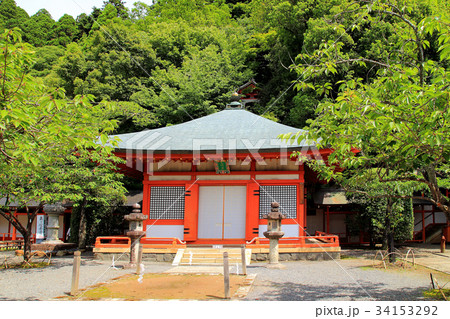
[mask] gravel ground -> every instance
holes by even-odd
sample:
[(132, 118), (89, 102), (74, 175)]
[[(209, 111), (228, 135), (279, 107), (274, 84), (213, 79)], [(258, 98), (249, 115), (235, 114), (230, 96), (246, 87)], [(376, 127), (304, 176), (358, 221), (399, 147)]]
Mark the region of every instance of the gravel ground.
[[(248, 266), (248, 274), (257, 274), (252, 288), (244, 300), (315, 301), (323, 301), (327, 300), (342, 301), (358, 300), (409, 301), (423, 300), (422, 292), (430, 287), (429, 271), (416, 272), (400, 271), (393, 272), (382, 269), (365, 268), (360, 266), (372, 266), (372, 259), (360, 257), (335, 261), (307, 261), (283, 262), (286, 268), (282, 270), (266, 268), (266, 263), (255, 263)], [(52, 266), (40, 269), (0, 270), (0, 300), (49, 300), (56, 297), (65, 295), (70, 290), (73, 256), (52, 258)], [(80, 277), (80, 289), (135, 271), (122, 269), (118, 270), (110, 268), (112, 262), (94, 260), (90, 255), (83, 255)], [(162, 272), (172, 268), (170, 263), (145, 263), (145, 272)], [(6, 253), (2, 252), (0, 256), (1, 262)]]
[[(71, 288), (73, 256), (53, 257), (50, 267), (30, 269), (14, 269), (0, 270), (0, 301), (13, 300), (23, 300), (27, 301), (36, 300), (48, 300), (60, 296), (66, 296)], [(111, 269), (111, 261), (102, 261), (94, 260), (90, 254), (83, 254), (81, 262), (79, 287), (83, 288), (121, 276), (135, 271), (135, 269)], [(145, 272), (161, 272), (171, 268), (171, 265), (167, 263), (145, 263)], [(0, 252), (0, 262), (3, 262), (5, 256), (13, 254), (10, 252)], [(116, 265), (122, 265), (126, 262), (117, 262)]]
[(336, 261), (309, 261), (285, 262), (286, 269), (280, 270), (268, 269), (262, 264), (251, 265), (247, 268), (249, 273), (258, 273), (253, 286), (245, 300), (306, 301), (351, 301), (355, 300), (360, 301), (409, 301), (424, 300), (422, 292), (430, 287), (429, 274), (422, 274), (403, 272), (390, 272), (383, 269), (361, 268), (361, 266), (372, 266), (372, 261), (355, 259), (347, 259)]

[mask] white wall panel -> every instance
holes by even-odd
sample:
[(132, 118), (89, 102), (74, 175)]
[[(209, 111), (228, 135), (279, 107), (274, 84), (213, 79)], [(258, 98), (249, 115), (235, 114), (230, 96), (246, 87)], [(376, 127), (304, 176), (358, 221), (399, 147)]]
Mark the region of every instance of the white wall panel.
[(151, 226), (149, 225), (146, 229), (146, 237), (158, 237), (156, 238), (170, 237), (168, 238), (174, 237), (183, 240), (184, 236), (184, 225), (155, 225)]
[[(295, 224), (282, 224), (281, 227), (282, 231), (285, 233), (283, 237), (298, 237), (299, 235), (299, 225)], [(259, 237), (265, 237), (263, 233), (266, 231), (267, 231), (267, 225), (259, 225)]]

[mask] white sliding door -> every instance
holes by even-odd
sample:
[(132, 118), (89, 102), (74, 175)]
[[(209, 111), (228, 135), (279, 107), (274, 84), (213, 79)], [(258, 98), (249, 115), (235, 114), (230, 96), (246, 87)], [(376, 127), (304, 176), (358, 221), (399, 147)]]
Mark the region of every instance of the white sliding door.
[(238, 239), (245, 238), (246, 206), (246, 186), (199, 186), (199, 211), (198, 234), (198, 239)]

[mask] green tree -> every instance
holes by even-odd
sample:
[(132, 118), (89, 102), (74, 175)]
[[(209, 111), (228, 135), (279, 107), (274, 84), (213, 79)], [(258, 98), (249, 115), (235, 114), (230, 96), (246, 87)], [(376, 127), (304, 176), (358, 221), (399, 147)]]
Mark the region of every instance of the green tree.
[[(78, 44), (70, 44), (67, 48), (65, 56), (59, 60), (50, 79), (55, 80), (53, 74), (58, 76), (69, 97), (78, 94), (94, 94), (99, 103), (103, 100), (112, 101), (131, 107), (127, 112), (132, 114), (136, 105), (154, 114), (152, 121), (148, 115), (147, 128), (177, 123), (208, 114), (227, 103), (229, 93), (253, 76), (248, 64), (245, 41), (248, 37), (244, 28), (232, 20), (221, 20), (222, 26), (205, 26), (203, 20), (187, 21), (180, 17), (173, 22), (164, 15), (159, 19), (146, 19), (146, 23), (127, 21), (114, 18), (105, 21), (101, 30), (91, 30), (90, 35)], [(122, 122), (121, 133), (142, 128), (136, 118)], [(127, 104), (123, 102), (132, 102), (135, 104)]]
[(148, 16), (151, 9), (151, 6), (143, 2), (139, 1), (134, 3), (134, 7), (132, 8), (130, 16), (132, 20), (136, 21), (141, 20), (143, 20)]
[(0, 26), (2, 29), (7, 28), (21, 27), (23, 24), (29, 17), (25, 10), (17, 6), (14, 0), (0, 0)]
[(98, 8), (94, 7), (92, 12), (88, 15), (85, 13), (80, 14), (76, 19), (78, 31), (78, 39), (80, 39), (88, 35), (93, 26), (102, 12), (102, 10)]
[(73, 97), (75, 93), (76, 84), (79, 83), (79, 79), (84, 77), (86, 73), (86, 59), (80, 45), (76, 43), (72, 43), (67, 46), (64, 56), (60, 58), (58, 62), (55, 66), (55, 72), (58, 77), (62, 80), (62, 86), (69, 97)]
[(93, 24), (91, 30), (98, 30), (102, 28), (102, 26), (104, 26), (108, 24), (108, 22), (116, 18), (117, 18), (118, 12), (116, 8), (113, 4), (107, 4), (100, 15), (99, 16)]
[(387, 248), (390, 255), (390, 262), (395, 262), (394, 245), (395, 242), (400, 243), (412, 239), (414, 224), (414, 220), (412, 202), (411, 198), (402, 198), (413, 196), (414, 188), (411, 183), (403, 183), (395, 182), (387, 183), (379, 182), (376, 177), (376, 171), (368, 169), (362, 174), (350, 178), (348, 186), (352, 191), (347, 193), (347, 198), (350, 203), (358, 205), (359, 213), (356, 217), (356, 224), (349, 223), (350, 227), (356, 227), (356, 229), (366, 231), (369, 235), (372, 247), (377, 242), (383, 243), (383, 247)]
[(75, 20), (71, 15), (65, 14), (56, 22), (55, 27), (55, 38), (52, 42), (52, 44), (57, 45), (65, 46), (74, 41), (78, 34), (78, 30), (77, 25)]
[(82, 249), (86, 248), (86, 243), (88, 232), (88, 218), (89, 208), (111, 207), (115, 207), (122, 204), (126, 200), (124, 195), (126, 191), (121, 181), (122, 176), (116, 172), (117, 168), (115, 165), (122, 162), (112, 156), (105, 157), (105, 154), (98, 153), (93, 154), (91, 149), (85, 149), (82, 154), (79, 150), (65, 158), (64, 166), (60, 167), (56, 166), (52, 167), (54, 176), (62, 176), (58, 180), (54, 180), (60, 187), (62, 191), (77, 194), (72, 218), (79, 219), (79, 224), (73, 230), (78, 229), (78, 247)]
[(21, 28), (23, 32), (23, 37), (25, 41), (37, 47), (43, 46), (51, 43), (55, 36), (55, 22), (48, 11), (46, 9), (42, 9), (25, 21)]
[[(0, 38), (1, 49), (0, 60), (0, 68), (2, 72), (0, 78), (0, 163), (0, 198), (6, 198), (6, 204), (0, 208), (0, 215), (7, 219), (24, 237), (24, 259), (29, 260), (31, 251), (31, 227), (37, 213), (48, 203), (53, 203), (65, 200), (80, 201), (93, 189), (104, 189), (103, 193), (114, 193), (118, 195), (123, 194), (123, 188), (117, 180), (117, 175), (113, 169), (120, 160), (112, 155), (112, 147), (106, 145), (114, 145), (114, 141), (108, 141), (108, 135), (115, 127), (115, 122), (103, 118), (103, 114), (108, 111), (109, 105), (101, 105), (91, 104), (92, 96), (78, 96), (71, 100), (66, 99), (62, 89), (49, 89), (27, 73), (34, 62), (30, 45), (22, 42), (18, 30), (4, 32)], [(24, 225), (8, 210), (11, 202), (27, 212), (27, 220)], [(32, 201), (38, 204), (33, 209), (29, 206)]]
[[(303, 128), (308, 120), (315, 117), (314, 110), (318, 103), (331, 97), (336, 98), (337, 86), (323, 87), (323, 91), (304, 88), (300, 91), (294, 90), (294, 84), (301, 74), (292, 71), (298, 65), (309, 63), (316, 64), (312, 53), (329, 40), (338, 40), (343, 46), (342, 51), (349, 57), (362, 56), (378, 59), (387, 52), (380, 45), (383, 40), (399, 43), (395, 18), (380, 19), (372, 22), (366, 19), (360, 20), (352, 11), (355, 7), (370, 6), (370, 0), (365, 2), (342, 0), (298, 0), (294, 1), (280, 0), (254, 0), (245, 6), (249, 17), (240, 21), (246, 21), (251, 38), (248, 42), (251, 46), (250, 52), (253, 56), (252, 60), (257, 71), (255, 78), (261, 88), (260, 101), (252, 110), (257, 113), (262, 114), (268, 110), (274, 113), (284, 124)], [(315, 75), (311, 81), (315, 84), (335, 83), (353, 77), (360, 77), (369, 80), (374, 78), (378, 69), (375, 65), (370, 69), (355, 65), (339, 68), (338, 72), (320, 76)], [(415, 1), (416, 5), (412, 6), (410, 15), (417, 23), (424, 17), (437, 10), (443, 11), (443, 3), (438, 4), (434, 1)], [(436, 52), (431, 48), (430, 53)], [(354, 27), (355, 22), (359, 27)]]
[(129, 17), (128, 10), (125, 5), (124, 1), (120, 0), (108, 0), (104, 2), (103, 8), (106, 8), (110, 3), (116, 10), (116, 16), (117, 16), (123, 19), (127, 19)]
[(41, 78), (45, 77), (51, 73), (53, 67), (57, 62), (60, 57), (64, 55), (64, 48), (56, 46), (44, 46), (42, 47), (36, 48), (35, 53), (35, 62), (32, 67), (30, 74), (34, 77), (41, 77)]
[(231, 10), (224, 0), (215, 1), (191, 0), (165, 0), (163, 1), (156, 1), (152, 6), (146, 19), (153, 21), (166, 22), (173, 22), (180, 20), (187, 22), (190, 26), (197, 25), (210, 25), (219, 26), (229, 24), (231, 17)]
[(257, 72), (255, 79), (261, 88), (260, 101), (252, 110), (260, 115), (268, 110), (276, 114), (282, 123), (298, 127), (304, 127), (308, 119), (314, 117), (314, 108), (324, 97), (313, 91), (296, 92), (293, 88), (293, 83), (299, 76), (292, 71), (292, 63), (297, 63), (296, 58), (300, 53), (308, 52), (313, 40), (318, 41), (325, 35), (336, 33), (329, 21), (336, 13), (344, 9), (348, 0), (300, 0), (296, 1), (276, 0), (254, 0), (245, 6), (249, 16), (249, 28), (251, 37), (248, 41)]
[[(369, 169), (376, 169), (376, 179), (382, 183), (414, 183), (414, 189), (428, 190), (424, 197), (450, 217), (449, 199), (443, 193), (443, 188), (449, 188), (449, 169), (450, 145), (448, 136), (449, 100), (450, 92), (448, 64), (450, 56), (450, 45), (449, 20), (444, 16), (431, 16), (422, 18), (410, 6), (398, 6), (402, 1), (358, 1), (341, 14), (354, 14), (354, 31), (368, 23), (373, 26), (390, 18), (395, 36), (383, 37), (372, 45), (372, 50), (379, 50), (378, 60), (364, 55), (349, 56), (344, 50), (345, 44), (338, 39), (322, 43), (317, 51), (300, 56), (306, 63), (295, 67), (303, 80), (296, 85), (300, 89), (313, 89), (328, 95), (329, 100), (320, 104), (316, 110), (317, 118), (309, 123), (309, 132), (285, 136), (292, 139), (316, 141), (318, 148), (331, 148), (334, 152), (324, 159), (310, 159), (310, 164), (325, 180), (333, 180), (345, 187), (349, 186), (350, 177), (365, 173)], [(327, 75), (332, 75), (352, 67), (359, 67), (369, 72), (377, 69), (375, 79), (354, 77), (351, 72), (347, 80), (336, 83), (327, 82)], [(415, 196), (385, 194), (386, 198), (410, 198)], [(427, 53), (426, 49), (439, 49), (437, 54)], [(438, 56), (440, 60), (432, 60), (432, 56)], [(334, 87), (339, 88), (337, 93), (332, 92)]]

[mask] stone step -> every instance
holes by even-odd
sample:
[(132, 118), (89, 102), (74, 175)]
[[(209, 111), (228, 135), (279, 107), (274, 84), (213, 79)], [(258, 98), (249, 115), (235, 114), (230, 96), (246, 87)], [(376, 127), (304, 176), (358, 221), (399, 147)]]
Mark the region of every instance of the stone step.
[[(202, 260), (219, 260), (221, 263), (223, 260), (223, 256), (217, 255), (202, 255), (198, 254), (194, 255), (184, 254), (181, 260), (197, 259)], [(241, 260), (241, 256), (235, 256), (233, 257), (229, 257), (228, 260)]]
[[(219, 264), (219, 265), (223, 264), (223, 259), (211, 258), (194, 258), (190, 259), (186, 258), (184, 258), (180, 261), (179, 265), (186, 264)], [(233, 259), (228, 261), (230, 262), (228, 263), (239, 263), (242, 261), (239, 259)]]
[[(213, 256), (219, 258), (223, 258), (223, 253), (212, 252), (210, 253), (204, 252), (206, 253), (200, 252), (194, 252), (186, 251), (185, 250), (184, 255), (196, 255), (209, 256)], [(241, 258), (241, 252), (237, 253), (228, 253), (228, 257), (231, 258)]]
[[(228, 251), (229, 257), (229, 263), (232, 264), (241, 263), (241, 248), (222, 248), (218, 249), (206, 248), (187, 248), (185, 249), (179, 249), (173, 261), (173, 265), (223, 265), (223, 253)], [(247, 248), (245, 252), (246, 258), (246, 265), (250, 264), (251, 258), (251, 250)]]
[(241, 252), (241, 249), (239, 248), (223, 248), (219, 249), (203, 248), (185, 248), (185, 252), (189, 252), (206, 253), (219, 253), (228, 252), (229, 254), (232, 253), (236, 253), (236, 254)]

